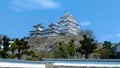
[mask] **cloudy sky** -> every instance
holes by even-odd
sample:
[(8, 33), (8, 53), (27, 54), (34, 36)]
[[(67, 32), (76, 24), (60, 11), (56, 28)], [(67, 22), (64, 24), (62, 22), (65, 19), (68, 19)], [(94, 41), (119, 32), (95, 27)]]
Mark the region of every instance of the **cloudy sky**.
[(55, 22), (53, 23), (60, 21), (60, 17), (66, 12), (70, 13), (77, 18), (77, 21), (80, 25), (82, 29), (89, 29), (93, 30), (94, 34), (95, 34), (96, 38), (99, 42), (104, 42), (102, 41), (107, 40), (113, 42), (120, 42), (120, 0), (0, 0), (0, 32), (1, 34), (5, 34), (12, 38), (18, 37), (21, 38), (29, 35), (29, 31), (32, 30), (33, 27), (32, 26), (36, 24), (41, 23), (45, 26), (46, 26), (52, 22)]

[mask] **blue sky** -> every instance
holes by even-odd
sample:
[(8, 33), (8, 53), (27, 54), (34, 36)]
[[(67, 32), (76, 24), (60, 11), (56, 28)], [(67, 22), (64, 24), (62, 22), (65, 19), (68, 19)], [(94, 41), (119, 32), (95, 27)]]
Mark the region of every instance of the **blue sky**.
[(1, 34), (5, 34), (12, 38), (17, 38), (15, 37), (21, 38), (25, 36), (29, 36), (29, 31), (33, 29), (33, 27), (32, 26), (36, 24), (41, 23), (45, 26), (46, 26), (52, 22), (56, 22), (60, 21), (60, 18), (65, 12), (66, 11), (70, 13), (77, 18), (77, 21), (80, 25), (82, 29), (89, 29), (93, 30), (94, 34), (95, 34), (96, 38), (99, 42), (104, 42), (102, 41), (107, 40), (113, 42), (120, 42), (120, 4), (120, 0), (0, 0), (0, 32)]

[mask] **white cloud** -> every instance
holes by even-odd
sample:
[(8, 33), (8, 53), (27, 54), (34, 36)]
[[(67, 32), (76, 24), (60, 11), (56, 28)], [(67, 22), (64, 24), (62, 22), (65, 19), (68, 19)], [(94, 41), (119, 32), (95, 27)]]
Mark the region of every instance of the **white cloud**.
[(84, 21), (86, 22), (81, 22), (81, 26), (88, 26), (92, 23), (89, 21)]
[(12, 0), (11, 4), (12, 6), (10, 7), (14, 10), (19, 11), (28, 9), (32, 10), (30, 9), (50, 9), (59, 8), (60, 7), (58, 3), (52, 0)]

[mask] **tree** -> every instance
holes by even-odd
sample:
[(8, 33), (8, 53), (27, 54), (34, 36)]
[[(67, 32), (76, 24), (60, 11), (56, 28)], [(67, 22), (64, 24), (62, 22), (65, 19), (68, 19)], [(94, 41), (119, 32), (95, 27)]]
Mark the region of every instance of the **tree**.
[(111, 53), (111, 51), (105, 48), (101, 48), (95, 51), (95, 56), (100, 58), (101, 59), (108, 59)]
[(58, 52), (57, 50), (58, 55), (57, 58), (67, 58), (67, 53), (65, 47), (66, 45), (62, 43), (64, 42), (59, 42)]
[(94, 51), (97, 47), (97, 45), (95, 41), (93, 41), (95, 40), (88, 37), (85, 35), (83, 35), (83, 40), (80, 40), (80, 44), (82, 45), (78, 48), (77, 47), (77, 51), (85, 55), (85, 58), (88, 59), (90, 54), (94, 52)]
[(112, 50), (112, 46), (111, 48), (112, 44), (110, 41), (104, 41), (103, 45), (103, 49), (104, 48)]
[(72, 38), (68, 43), (65, 44), (64, 42), (59, 42), (58, 46), (54, 48), (53, 52), (54, 58), (72, 58), (70, 57), (74, 56), (75, 52), (75, 47), (76, 49), (74, 41)]
[(40, 59), (44, 58), (48, 58), (51, 57), (51, 56), (48, 51), (44, 50), (41, 50), (41, 51), (37, 53), (38, 55), (39, 60)]
[(3, 40), (3, 46), (5, 51), (8, 51), (9, 50), (9, 46), (10, 42), (9, 44), (10, 38), (5, 35), (2, 40)]
[(11, 44), (10, 50), (12, 53), (12, 57), (10, 58), (14, 58), (14, 51), (18, 49), (18, 46), (15, 42)]
[(2, 46), (1, 48), (2, 44), (2, 40), (0, 40), (0, 56), (1, 58), (2, 50)]
[(0, 46), (2, 44), (2, 40), (0, 40)]
[(100, 55), (99, 55), (101, 59), (106, 59), (113, 58), (115, 55), (112, 47), (112, 43), (109, 41), (104, 41), (103, 46), (102, 44), (102, 48), (101, 48), (98, 50), (97, 50)]
[(38, 56), (36, 54), (33, 50), (26, 51), (29, 52), (27, 54), (31, 57), (27, 57), (26, 61), (27, 60), (38, 60)]
[(81, 35), (85, 35), (90, 38), (95, 38), (95, 36), (92, 30), (88, 29), (84, 30), (81, 30)]
[(25, 41), (23, 40), (25, 39), (19, 39), (21, 40), (17, 39), (15, 40), (17, 41), (15, 41), (18, 46), (18, 54), (17, 54), (19, 61), (22, 57), (22, 55), (27, 53), (27, 48), (28, 50), (30, 46), (26, 44), (29, 42)]
[(30, 54), (28, 55), (32, 56), (33, 59), (36, 59), (36, 55), (34, 51), (28, 50), (30, 47), (28, 44), (28, 42), (23, 39), (16, 39), (11, 41), (11, 39), (5, 35), (5, 37), (4, 35), (2, 39), (0, 39), (0, 57), (3, 58), (9, 58), (14, 59), (12, 58), (18, 57), (19, 61), (21, 59), (24, 54), (25, 58), (24, 59), (28, 57), (27, 55)]
[(10, 38), (5, 35), (2, 40), (3, 41), (2, 45), (3, 47), (1, 53), (1, 58), (8, 58), (9, 53), (8, 55), (7, 51), (9, 50), (9, 44)]
[(68, 44), (66, 46), (68, 56), (71, 56), (69, 57), (74, 56), (75, 52), (75, 44), (73, 39), (71, 39), (69, 43), (68, 41)]
[(0, 40), (0, 49), (1, 51), (2, 41), (2, 40)]

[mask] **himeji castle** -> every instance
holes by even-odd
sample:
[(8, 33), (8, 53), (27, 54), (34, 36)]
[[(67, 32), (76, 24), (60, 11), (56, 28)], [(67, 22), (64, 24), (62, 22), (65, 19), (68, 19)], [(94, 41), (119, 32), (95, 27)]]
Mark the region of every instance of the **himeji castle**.
[(52, 24), (48, 25), (48, 28), (45, 28), (42, 24), (38, 24), (32, 27), (34, 27), (35, 28), (31, 31), (30, 32), (30, 36), (35, 37), (37, 36), (42, 37), (54, 36), (63, 35), (78, 35), (80, 32), (80, 26), (77, 22), (77, 19), (69, 13), (65, 13), (61, 18), (61, 21), (60, 21), (56, 23), (50, 23)]

